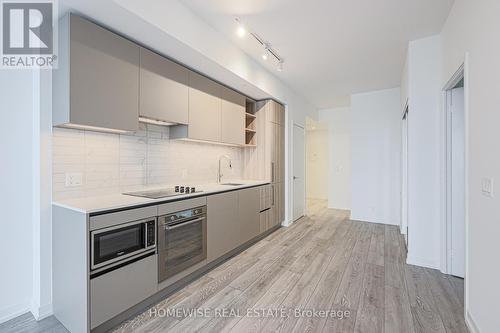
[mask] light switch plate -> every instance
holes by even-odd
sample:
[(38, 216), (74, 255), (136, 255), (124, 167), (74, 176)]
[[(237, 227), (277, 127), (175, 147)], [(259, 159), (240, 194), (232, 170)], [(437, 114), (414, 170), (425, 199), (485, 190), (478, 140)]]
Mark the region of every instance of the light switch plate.
[(491, 178), (483, 178), (482, 181), (482, 194), (489, 197), (493, 197), (493, 179)]
[(73, 187), (82, 186), (83, 182), (83, 177), (82, 173), (66, 173), (65, 176), (65, 186), (68, 187)]

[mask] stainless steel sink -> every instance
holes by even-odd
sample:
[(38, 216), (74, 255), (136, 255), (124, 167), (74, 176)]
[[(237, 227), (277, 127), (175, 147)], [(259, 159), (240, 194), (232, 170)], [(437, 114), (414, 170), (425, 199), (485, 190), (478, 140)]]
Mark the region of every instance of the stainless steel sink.
[(219, 185), (234, 186), (241, 186), (246, 184), (238, 183), (223, 183)]

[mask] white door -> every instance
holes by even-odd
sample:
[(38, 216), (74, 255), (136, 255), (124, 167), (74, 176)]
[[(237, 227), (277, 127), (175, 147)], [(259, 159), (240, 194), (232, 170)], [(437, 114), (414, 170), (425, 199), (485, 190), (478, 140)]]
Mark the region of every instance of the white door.
[(464, 88), (454, 88), (451, 94), (451, 206), (451, 274), (460, 277), (464, 277), (465, 273), (465, 130), (464, 107)]
[(298, 125), (294, 124), (293, 129), (293, 219), (294, 221), (303, 216), (304, 216), (305, 206), (305, 133), (304, 128)]

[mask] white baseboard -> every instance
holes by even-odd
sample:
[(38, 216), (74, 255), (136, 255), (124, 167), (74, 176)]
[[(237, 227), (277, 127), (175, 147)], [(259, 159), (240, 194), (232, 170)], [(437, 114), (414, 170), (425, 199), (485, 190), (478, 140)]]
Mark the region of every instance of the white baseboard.
[(408, 253), (408, 254), (406, 262), (407, 264), (417, 266), (434, 269), (440, 270), (440, 265), (434, 262), (429, 261), (425, 259), (421, 258), (414, 257), (412, 256)]
[(468, 328), (471, 333), (480, 333), (480, 331), (477, 326), (473, 319), (472, 318), (469, 312), (467, 310), (465, 321)]
[(352, 214), (352, 210), (350, 219), (352, 220), (364, 222), (381, 224), (398, 226), (401, 224), (392, 221), (376, 218), (366, 216), (354, 215)]
[(281, 224), (281, 226), (286, 227), (288, 227), (292, 225), (295, 221), (291, 220), (284, 220)]
[(30, 310), (30, 304), (26, 303), (22, 303), (0, 310), (0, 323), (2, 323), (14, 318), (31, 311)]
[(33, 315), (37, 321), (41, 320), (50, 316), (53, 314), (53, 309), (52, 304), (47, 304), (40, 306), (36, 304), (32, 304), (30, 308), (30, 310)]

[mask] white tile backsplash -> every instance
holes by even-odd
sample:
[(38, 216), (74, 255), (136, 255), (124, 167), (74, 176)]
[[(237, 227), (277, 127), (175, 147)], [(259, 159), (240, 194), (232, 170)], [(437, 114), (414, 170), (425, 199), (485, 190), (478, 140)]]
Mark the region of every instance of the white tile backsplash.
[[(242, 148), (169, 139), (169, 127), (141, 124), (139, 131), (129, 134), (111, 134), (80, 130), (53, 128), (53, 196), (54, 200), (118, 193), (135, 190), (144, 186), (171, 185), (177, 184), (200, 185), (217, 182), (218, 158), (225, 153), (232, 158), (233, 169), (229, 169), (225, 160), (223, 167), (224, 180), (242, 179)], [(83, 186), (65, 187), (65, 173), (83, 173)]]

